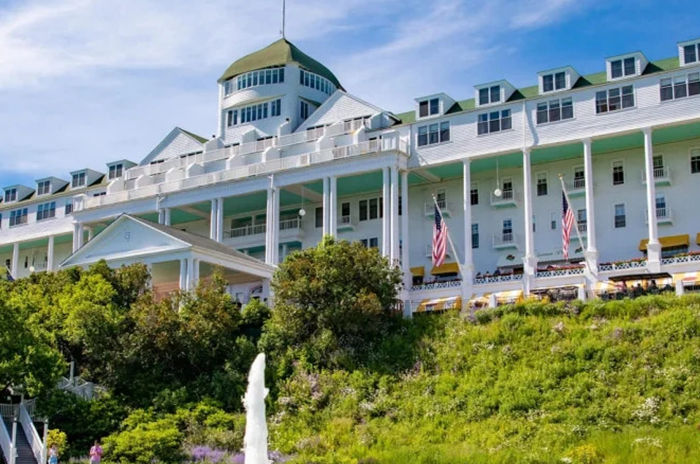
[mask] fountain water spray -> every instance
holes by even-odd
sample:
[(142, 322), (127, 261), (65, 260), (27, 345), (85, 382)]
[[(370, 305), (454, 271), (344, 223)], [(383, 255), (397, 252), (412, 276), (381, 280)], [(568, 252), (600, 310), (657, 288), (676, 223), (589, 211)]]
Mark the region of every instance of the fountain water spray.
[(243, 399), (243, 403), (246, 410), (246, 428), (244, 440), (245, 464), (270, 464), (268, 457), (268, 431), (266, 422), (265, 405), (265, 399), (270, 391), (265, 386), (265, 353), (260, 353), (252, 364), (248, 378), (248, 387), (245, 395)]

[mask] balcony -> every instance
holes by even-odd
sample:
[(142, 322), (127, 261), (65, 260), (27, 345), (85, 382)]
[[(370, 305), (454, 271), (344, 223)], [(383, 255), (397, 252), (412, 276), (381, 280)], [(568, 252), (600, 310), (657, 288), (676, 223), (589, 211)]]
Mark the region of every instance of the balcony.
[[(656, 208), (656, 214), (657, 224), (660, 225), (666, 224), (673, 225), (673, 220), (672, 209), (665, 207), (661, 208)], [(645, 223), (648, 224), (648, 209), (647, 209), (644, 216), (645, 218)]]
[(502, 233), (504, 234), (494, 235), (492, 239), (493, 248), (497, 249), (518, 248), (518, 236), (513, 233)]
[(517, 207), (517, 203), (515, 199), (515, 194), (514, 190), (505, 190), (501, 192), (501, 196), (496, 196), (492, 191), (491, 196), (491, 206), (499, 208), (502, 207)]
[[(668, 167), (654, 167), (653, 173), (655, 182), (655, 184), (660, 185), (671, 185), (671, 181), (670, 170)], [(646, 184), (646, 170), (641, 170), (641, 179), (643, 184)]]
[(567, 191), (570, 197), (585, 195), (585, 179), (581, 178), (579, 179), (574, 179), (573, 182), (567, 182), (566, 185)]
[[(235, 248), (246, 248), (260, 246), (264, 246), (267, 228), (267, 224), (257, 224), (224, 230), (224, 243)], [(299, 241), (304, 237), (304, 232), (301, 226), (301, 222), (298, 217), (279, 221), (279, 243), (294, 241)]]
[[(444, 217), (452, 217), (452, 203), (447, 203), (444, 199), (442, 200), (437, 200), (437, 204), (441, 211)], [(435, 213), (435, 202), (429, 202), (424, 204), (424, 212), (426, 217), (433, 217)]]
[(352, 216), (350, 215), (343, 215), (338, 218), (338, 222), (337, 227), (338, 231), (350, 231), (355, 230), (355, 224), (353, 223)]

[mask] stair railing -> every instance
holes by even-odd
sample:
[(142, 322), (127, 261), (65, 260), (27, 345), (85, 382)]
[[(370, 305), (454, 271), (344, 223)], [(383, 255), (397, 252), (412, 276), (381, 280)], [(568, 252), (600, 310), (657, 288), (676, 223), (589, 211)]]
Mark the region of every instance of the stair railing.
[(44, 458), (46, 455), (45, 450), (45, 446), (35, 427), (31, 417), (24, 402), (20, 403), (19, 416), (19, 420), (31, 449), (38, 464), (45, 464)]
[(3, 455), (7, 458), (9, 464), (14, 464), (14, 458), (15, 452), (12, 439), (11, 439), (9, 431), (8, 431), (4, 421), (0, 417), (0, 447), (2, 450)]

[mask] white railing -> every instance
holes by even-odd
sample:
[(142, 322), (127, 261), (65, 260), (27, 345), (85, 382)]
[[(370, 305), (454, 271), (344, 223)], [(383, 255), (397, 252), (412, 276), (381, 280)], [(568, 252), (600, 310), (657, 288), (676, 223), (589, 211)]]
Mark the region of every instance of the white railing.
[[(664, 166), (665, 167), (653, 167), (653, 175), (655, 180), (664, 180), (670, 178), (670, 171), (668, 167)], [(647, 179), (646, 170), (641, 171), (642, 182), (646, 182)]]
[(299, 229), (300, 227), (300, 219), (298, 218), (290, 218), (292, 219), (281, 220), (279, 223), (279, 230), (281, 231), (286, 230), (290, 230)]
[(14, 418), (17, 412), (18, 406), (19, 405), (13, 404), (0, 404), (0, 417), (5, 418)]
[[(443, 213), (448, 215), (451, 210), (451, 203), (447, 203), (445, 199), (441, 199), (436, 201), (438, 206)], [(435, 212), (435, 202), (427, 202), (424, 206), (424, 211), (425, 215), (432, 216)]]
[(542, 278), (561, 277), (575, 275), (580, 275), (584, 273), (584, 267), (568, 269), (557, 269), (545, 271), (537, 271), (536, 276), (538, 278)]
[(379, 141), (368, 141), (357, 144), (333, 148), (311, 153), (271, 160), (264, 162), (240, 166), (229, 169), (196, 176), (159, 183), (132, 190), (118, 192), (103, 196), (86, 198), (82, 201), (76, 201), (76, 210), (92, 208), (170, 193), (188, 189), (197, 188), (221, 182), (235, 180), (318, 164), (325, 163), (338, 159), (360, 156), (385, 151), (398, 151), (402, 153), (407, 153), (407, 146), (405, 141), (396, 139), (386, 139)]
[(294, 133), (282, 136), (277, 139), (277, 146), (280, 147), (303, 143), (312, 142), (317, 140), (323, 136), (332, 137), (344, 134), (347, 132), (342, 124), (337, 124)]
[(584, 223), (581, 222), (577, 223), (578, 229), (579, 232), (583, 234), (587, 233), (587, 223), (583, 222)]
[(423, 285), (414, 285), (411, 287), (411, 291), (431, 290), (440, 289), (454, 288), (461, 287), (461, 280), (456, 280), (452, 281), (436, 282), (421, 284)]
[(663, 258), (661, 261), (661, 265), (667, 265), (680, 264), (694, 262), (700, 262), (700, 254), (693, 254), (691, 255), (679, 256), (667, 258)]
[(515, 194), (514, 190), (502, 190), (500, 197), (491, 192), (491, 205), (498, 204), (509, 204), (515, 202)]
[[(656, 208), (656, 215), (657, 221), (667, 222), (672, 220), (672, 211), (670, 208), (665, 207), (661, 208)], [(645, 220), (648, 225), (648, 208), (645, 211)]]
[(266, 224), (257, 224), (255, 225), (249, 225), (232, 229), (226, 230), (224, 232), (224, 238), (236, 238), (254, 235), (265, 234), (266, 230)]
[(492, 240), (493, 242), (493, 246), (496, 247), (504, 246), (515, 245), (517, 241), (517, 235), (513, 233), (501, 233), (503, 234), (494, 235)]
[(612, 271), (644, 268), (646, 268), (646, 260), (641, 261), (629, 261), (617, 263), (602, 264), (598, 267), (601, 272)]
[(497, 283), (515, 281), (520, 281), (524, 278), (522, 273), (516, 274), (512, 274), (487, 275), (476, 277), (474, 279), (474, 284), (482, 284)]
[(8, 464), (13, 464), (14, 460), (14, 451), (11, 440), (11, 431), (8, 431), (5, 425), (4, 421), (0, 420), (0, 448), (7, 461)]
[(45, 445), (43, 442), (36, 429), (24, 403), (21, 403), (19, 410), (19, 419), (29, 445), (31, 448), (37, 463), (44, 464), (45, 449)]
[(351, 215), (345, 215), (339, 217), (338, 224), (341, 226), (347, 226), (352, 225), (352, 219)]
[(578, 191), (585, 190), (585, 179), (574, 179), (572, 183), (567, 183), (567, 186), (570, 192), (573, 191)]

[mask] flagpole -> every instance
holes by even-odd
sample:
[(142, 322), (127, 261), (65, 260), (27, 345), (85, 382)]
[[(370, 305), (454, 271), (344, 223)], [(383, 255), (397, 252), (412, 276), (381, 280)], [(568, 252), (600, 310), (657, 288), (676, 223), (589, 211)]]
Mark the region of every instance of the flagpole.
[[(464, 272), (463, 267), (457, 254), (449, 232), (449, 228), (447, 228), (446, 235), (452, 251), (453, 255), (454, 256), (461, 274), (462, 276), (462, 280), (464, 280), (466, 276)], [(435, 195), (433, 193), (432, 197), (435, 205), (441, 217), (444, 221), (444, 216), (437, 202)]]
[(577, 214), (574, 214), (573, 207), (571, 202), (563, 180), (563, 175), (559, 173), (559, 177), (562, 187), (562, 191), (564, 195), (568, 205), (572, 210), (572, 216), (574, 220), (574, 226), (582, 251), (585, 261), (586, 266), (590, 273), (591, 269), (588, 260), (587, 254), (578, 225)]

